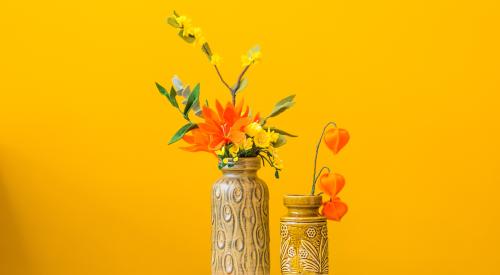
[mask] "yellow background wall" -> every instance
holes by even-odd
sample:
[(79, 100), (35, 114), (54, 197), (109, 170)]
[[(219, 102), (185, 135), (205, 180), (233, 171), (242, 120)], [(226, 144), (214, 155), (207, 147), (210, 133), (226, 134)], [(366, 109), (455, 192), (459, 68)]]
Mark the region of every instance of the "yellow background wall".
[(175, 1), (25, 1), (3, 0), (0, 15), (0, 275), (153, 274), (209, 274), (210, 234), (209, 197), (211, 184), (219, 175), (214, 158), (207, 154), (188, 154), (166, 143), (183, 121), (154, 87), (155, 80), (167, 84), (174, 73), (189, 83), (202, 82), (202, 99), (230, 99), (200, 50), (182, 42), (164, 20), (174, 8), (188, 15), (203, 29), (214, 50), (224, 57), (222, 71), (232, 80), (240, 70), (240, 55), (257, 42), (262, 46), (264, 61), (251, 70), (249, 86), (243, 96), (256, 109), (267, 112), (278, 99), (296, 92), (298, 105), (273, 121), (282, 128), (301, 135), (281, 150), (286, 166), (281, 180), (275, 181), (270, 170), (260, 172), (271, 189), (272, 274), (279, 274), (279, 218), (283, 213), (282, 194), (308, 192), (314, 145), (323, 124), (332, 119), (351, 131), (351, 142), (336, 159), (323, 152), (320, 158), (345, 176), (348, 182), (340, 197), (349, 203), (350, 211), (341, 223), (330, 223), (331, 243), (331, 264), (335, 274), (500, 274), (500, 216), (499, 212), (500, 156), (500, 1), (471, 1), (434, 0), (413, 1)]

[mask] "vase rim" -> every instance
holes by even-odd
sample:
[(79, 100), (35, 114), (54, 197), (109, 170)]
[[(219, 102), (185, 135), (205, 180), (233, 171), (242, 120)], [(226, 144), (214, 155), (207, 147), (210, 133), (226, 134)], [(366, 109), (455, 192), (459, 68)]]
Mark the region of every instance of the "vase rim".
[(286, 194), (283, 199), (284, 205), (288, 207), (317, 207), (321, 206), (322, 202), (322, 197), (319, 195), (311, 195), (291, 194)]
[(257, 157), (239, 157), (237, 161), (233, 163), (231, 157), (228, 162), (233, 164), (232, 168), (227, 165), (221, 168), (221, 170), (225, 171), (244, 170), (256, 170), (260, 169), (261, 165), (261, 160)]

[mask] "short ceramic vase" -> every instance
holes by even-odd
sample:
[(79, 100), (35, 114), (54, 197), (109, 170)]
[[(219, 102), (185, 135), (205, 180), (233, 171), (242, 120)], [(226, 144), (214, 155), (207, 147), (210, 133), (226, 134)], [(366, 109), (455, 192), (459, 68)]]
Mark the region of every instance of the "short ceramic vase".
[(266, 275), (270, 275), (269, 234), (269, 193), (267, 185), (257, 176), (257, 172), (260, 167), (260, 158), (241, 158), (231, 167), (222, 167), (223, 176), (214, 183), (211, 196), (212, 250), (211, 271), (213, 275)]
[(319, 208), (322, 202), (321, 196), (301, 195), (286, 195), (284, 198), (284, 204), (288, 209), (287, 215), (281, 218), (280, 232), (281, 236), (280, 257), (281, 271), (283, 275), (301, 274), (306, 275), (327, 275), (329, 271), (328, 246), (328, 238), (327, 223), (325, 218), (319, 214)]

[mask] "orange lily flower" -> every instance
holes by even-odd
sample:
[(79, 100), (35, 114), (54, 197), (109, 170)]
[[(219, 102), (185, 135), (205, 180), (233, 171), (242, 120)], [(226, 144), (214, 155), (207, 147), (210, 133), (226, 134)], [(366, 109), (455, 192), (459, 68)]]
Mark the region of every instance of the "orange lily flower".
[(337, 154), (348, 142), (350, 137), (348, 131), (344, 129), (340, 128), (332, 128), (328, 130), (327, 130), (324, 136), (324, 141), (327, 147), (335, 154)]
[(338, 221), (345, 215), (348, 209), (347, 205), (343, 202), (340, 199), (337, 195), (343, 188), (345, 184), (345, 180), (343, 176), (339, 174), (335, 173), (326, 173), (320, 176), (320, 186), (321, 190), (325, 192), (329, 197), (330, 195), (330, 200), (323, 203), (322, 214), (328, 219)]
[(223, 146), (228, 143), (239, 144), (245, 140), (246, 136), (243, 129), (254, 120), (249, 115), (249, 108), (247, 107), (244, 113), (243, 110), (243, 101), (241, 101), (235, 106), (228, 102), (224, 108), (219, 101), (216, 101), (216, 112), (207, 106), (203, 106), (202, 111), (204, 122), (198, 123), (198, 128), (192, 130), (189, 135), (184, 135), (183, 140), (192, 145), (181, 149), (194, 152), (201, 151), (213, 152), (220, 149)]

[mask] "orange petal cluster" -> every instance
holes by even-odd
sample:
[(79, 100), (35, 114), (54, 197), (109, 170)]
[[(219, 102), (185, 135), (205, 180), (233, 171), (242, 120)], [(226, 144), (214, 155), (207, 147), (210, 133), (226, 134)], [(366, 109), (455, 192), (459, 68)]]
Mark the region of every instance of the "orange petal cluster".
[(349, 140), (350, 137), (348, 131), (344, 129), (335, 127), (330, 129), (325, 132), (324, 139), (326, 146), (335, 154), (336, 154), (346, 145)]
[(328, 219), (338, 221), (345, 215), (348, 209), (347, 205), (341, 201), (337, 194), (341, 191), (345, 184), (345, 180), (343, 176), (339, 174), (335, 173), (324, 173), (320, 178), (320, 189), (331, 198), (323, 203), (322, 214)]
[(182, 147), (182, 149), (193, 152), (202, 151), (213, 152), (220, 149), (223, 146), (228, 143), (241, 144), (245, 139), (244, 128), (253, 121), (258, 120), (258, 115), (253, 120), (249, 115), (249, 110), (248, 106), (243, 113), (243, 99), (235, 106), (228, 102), (224, 108), (217, 100), (215, 105), (216, 109), (215, 111), (207, 106), (203, 106), (202, 111), (204, 122), (198, 123), (198, 128), (192, 130), (190, 134), (184, 135), (183, 140), (190, 144), (190, 146)]

